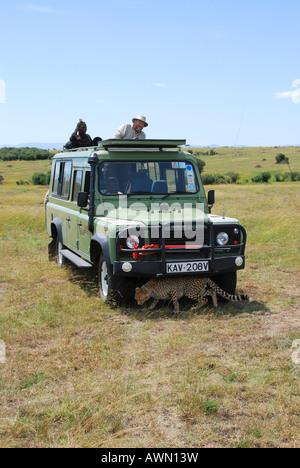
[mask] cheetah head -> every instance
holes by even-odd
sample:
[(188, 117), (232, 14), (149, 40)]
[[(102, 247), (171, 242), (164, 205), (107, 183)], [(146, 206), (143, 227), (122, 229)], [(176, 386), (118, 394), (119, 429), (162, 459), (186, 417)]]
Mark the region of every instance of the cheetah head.
[(136, 289), (135, 298), (138, 304), (139, 305), (143, 305), (151, 296), (151, 291), (148, 287), (147, 289), (147, 285), (145, 285), (140, 288), (138, 288)]

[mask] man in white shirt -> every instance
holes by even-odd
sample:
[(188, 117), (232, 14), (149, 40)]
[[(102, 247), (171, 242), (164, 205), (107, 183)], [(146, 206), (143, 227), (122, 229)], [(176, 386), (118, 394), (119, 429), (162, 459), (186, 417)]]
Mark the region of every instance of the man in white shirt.
[(132, 119), (133, 125), (129, 124), (131, 123), (123, 123), (115, 133), (113, 137), (115, 139), (137, 139), (142, 140), (146, 138), (146, 136), (144, 132), (143, 131), (144, 128), (148, 126), (148, 124), (145, 117), (141, 115), (137, 117)]

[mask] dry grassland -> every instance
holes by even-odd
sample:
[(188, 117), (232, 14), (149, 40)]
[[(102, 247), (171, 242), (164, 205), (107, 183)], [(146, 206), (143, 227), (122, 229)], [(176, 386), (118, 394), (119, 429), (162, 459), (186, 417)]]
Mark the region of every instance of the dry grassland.
[[(221, 303), (215, 312), (211, 304), (199, 313), (191, 313), (188, 301), (182, 304), (183, 312), (179, 318), (174, 317), (168, 304), (151, 313), (146, 309), (130, 307), (113, 310), (101, 304), (91, 278), (71, 267), (60, 270), (47, 259), (47, 238), (44, 228), (43, 195), (46, 189), (32, 186), (18, 187), (15, 182), (30, 177), (37, 167), (35, 163), (0, 163), (0, 170), (6, 182), (0, 187), (0, 339), (6, 341), (7, 363), (0, 365), (0, 447), (236, 447), (300, 447), (299, 422), (300, 366), (292, 362), (292, 342), (300, 337), (300, 287), (299, 234), (300, 218), (299, 183), (228, 186), (216, 186), (217, 204), (213, 212), (220, 213), (225, 205), (226, 214), (240, 219), (248, 231), (247, 268), (240, 273), (238, 289), (253, 296), (257, 301), (252, 304)], [(42, 162), (40, 166), (47, 170), (49, 162)]]

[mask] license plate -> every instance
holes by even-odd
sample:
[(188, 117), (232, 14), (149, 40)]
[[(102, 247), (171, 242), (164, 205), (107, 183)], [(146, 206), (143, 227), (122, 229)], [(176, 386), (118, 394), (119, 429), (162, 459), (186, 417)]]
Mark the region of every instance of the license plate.
[(192, 261), (190, 262), (168, 263), (167, 264), (167, 268), (166, 273), (169, 274), (192, 273), (209, 272), (209, 262), (207, 261), (198, 261), (194, 262)]

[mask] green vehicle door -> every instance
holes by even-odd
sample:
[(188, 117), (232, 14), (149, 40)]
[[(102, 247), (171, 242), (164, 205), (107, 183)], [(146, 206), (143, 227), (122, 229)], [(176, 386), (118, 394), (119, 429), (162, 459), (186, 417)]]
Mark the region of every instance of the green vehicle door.
[(81, 190), (82, 183), (83, 177), (83, 170), (81, 169), (74, 168), (73, 175), (73, 180), (71, 198), (70, 208), (68, 211), (68, 220), (66, 228), (67, 232), (67, 239), (68, 247), (72, 250), (76, 252), (78, 251), (78, 225), (77, 227), (79, 212), (79, 208), (77, 205), (78, 194)]
[[(92, 235), (88, 227), (88, 208), (84, 209), (79, 209), (77, 216), (77, 245), (78, 253), (84, 257), (89, 260), (90, 250), (90, 244)], [(83, 173), (82, 184), (82, 191), (89, 193), (90, 177), (90, 171), (86, 171)]]

